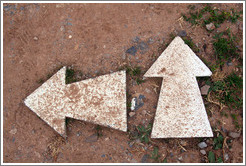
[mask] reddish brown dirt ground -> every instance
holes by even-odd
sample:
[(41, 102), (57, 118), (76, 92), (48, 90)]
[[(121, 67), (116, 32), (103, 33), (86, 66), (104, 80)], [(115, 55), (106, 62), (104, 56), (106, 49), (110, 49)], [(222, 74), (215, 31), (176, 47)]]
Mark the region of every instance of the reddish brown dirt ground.
[[(143, 74), (145, 73), (164, 49), (166, 44), (170, 41), (170, 32), (176, 34), (181, 30), (185, 30), (201, 50), (204, 43), (208, 45), (206, 52), (202, 51), (196, 55), (213, 62), (212, 47), (210, 43), (212, 38), (204, 28), (193, 27), (187, 22), (178, 21), (182, 13), (188, 13), (187, 7), (191, 4), (137, 4), (132, 3), (128, 4), (4, 4), (3, 27), (4, 50), (3, 63), (3, 162), (11, 163), (22, 162), (89, 162), (112, 162), (116, 163), (141, 162), (157, 162), (149, 157), (145, 160), (147, 153), (150, 157), (155, 145), (159, 148), (160, 160), (166, 158), (168, 162), (208, 162), (207, 155), (202, 155), (197, 145), (204, 138), (178, 139), (152, 139), (148, 145), (137, 141), (132, 146), (129, 136), (134, 130), (134, 126), (152, 124), (156, 108), (162, 79), (148, 78), (144, 83), (137, 85), (135, 81), (128, 76), (127, 85), (128, 101), (140, 94), (145, 95), (144, 105), (138, 109), (133, 117), (128, 117), (128, 132), (126, 133), (104, 127), (100, 130), (101, 136), (95, 141), (86, 141), (87, 138), (97, 132), (96, 125), (76, 120), (70, 120), (67, 126), (67, 140), (63, 140), (60, 136), (34, 113), (23, 104), (23, 100), (46, 80), (48, 76), (52, 75), (62, 66), (71, 66), (76, 71), (80, 72), (79, 80), (85, 79), (120, 70), (125, 65), (140, 66)], [(223, 162), (243, 162), (243, 138), (242, 133), (239, 138), (232, 139), (231, 149), (224, 149), (229, 155), (229, 160)], [(223, 121), (222, 126), (229, 131), (236, 131), (231, 117), (226, 118), (221, 116), (217, 107), (213, 106), (214, 110), (209, 119), (212, 127), (217, 126), (218, 120)], [(137, 43), (138, 38), (145, 43), (143, 50), (138, 50), (135, 56), (125, 52)], [(233, 8), (238, 11), (242, 10), (242, 4), (214, 4), (212, 5), (224, 9)], [(243, 21), (233, 24), (224, 23), (221, 28), (229, 25), (234, 33), (242, 33), (238, 27)], [(206, 140), (208, 146), (206, 152), (212, 149), (213, 138)], [(226, 73), (236, 69), (235, 65), (227, 67)], [(217, 156), (223, 154), (222, 150), (214, 151)], [(239, 48), (243, 49), (241, 37)], [(238, 118), (239, 124), (242, 125), (242, 118)], [(239, 114), (243, 110), (236, 110)], [(194, 4), (198, 7), (203, 4)], [(228, 137), (228, 133), (223, 133)]]

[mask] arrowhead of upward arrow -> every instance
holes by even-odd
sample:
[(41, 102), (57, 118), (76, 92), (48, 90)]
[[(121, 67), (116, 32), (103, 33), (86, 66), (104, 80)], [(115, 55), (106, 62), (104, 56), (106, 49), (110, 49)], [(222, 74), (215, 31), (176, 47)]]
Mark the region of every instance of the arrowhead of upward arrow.
[(207, 76), (211, 76), (211, 72), (209, 69), (195, 54), (184, 42), (180, 37), (176, 37), (151, 67), (145, 74), (144, 77), (163, 77), (162, 85), (156, 113), (152, 130), (151, 137), (155, 138), (196, 137), (213, 137), (213, 135), (208, 119), (201, 95), (196, 79), (196, 77)]
[(82, 120), (105, 126), (124, 131), (127, 131), (126, 97), (126, 75), (125, 71), (116, 72), (111, 74), (104, 75), (93, 79), (89, 79), (67, 85), (65, 82), (66, 67), (65, 66), (25, 99), (24, 103), (42, 119), (50, 125), (56, 131), (62, 136), (66, 137), (65, 122), (66, 117)]

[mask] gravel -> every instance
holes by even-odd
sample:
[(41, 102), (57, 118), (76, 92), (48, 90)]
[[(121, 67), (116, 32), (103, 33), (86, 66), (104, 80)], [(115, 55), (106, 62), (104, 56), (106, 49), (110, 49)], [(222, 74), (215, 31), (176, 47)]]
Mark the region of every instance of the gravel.
[(202, 149), (207, 147), (207, 144), (205, 142), (201, 142), (197, 145), (200, 146), (198, 147)]

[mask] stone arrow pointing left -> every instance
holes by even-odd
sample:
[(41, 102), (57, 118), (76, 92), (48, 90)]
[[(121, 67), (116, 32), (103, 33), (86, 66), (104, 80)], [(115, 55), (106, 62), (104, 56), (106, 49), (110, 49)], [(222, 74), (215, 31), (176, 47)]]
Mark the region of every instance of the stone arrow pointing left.
[(176, 37), (145, 74), (144, 77), (163, 77), (162, 85), (159, 97), (158, 104), (151, 135), (152, 138), (161, 138), (194, 137), (212, 137), (213, 135), (208, 119), (201, 95), (196, 77), (211, 76), (211, 71), (207, 67), (184, 42), (180, 37)]
[(24, 103), (43, 120), (62, 136), (66, 137), (65, 117), (86, 121), (124, 131), (127, 131), (126, 96), (126, 75), (125, 71), (121, 71), (97, 77), (93, 79), (89, 79), (69, 84), (65, 84), (66, 67), (63, 67), (54, 75), (31, 94), (25, 99)]

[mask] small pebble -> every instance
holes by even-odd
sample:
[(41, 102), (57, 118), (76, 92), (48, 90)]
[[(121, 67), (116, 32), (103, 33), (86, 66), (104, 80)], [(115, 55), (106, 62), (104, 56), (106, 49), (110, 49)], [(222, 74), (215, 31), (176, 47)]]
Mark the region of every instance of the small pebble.
[(200, 153), (204, 155), (206, 155), (206, 151), (204, 150), (200, 150)]
[(201, 89), (201, 94), (203, 95), (207, 95), (210, 88), (210, 86), (208, 85), (204, 85)]
[(126, 54), (124, 52), (121, 57), (122, 57), (123, 60), (127, 59), (126, 58)]
[(66, 27), (62, 26), (60, 27), (60, 31), (62, 31), (66, 29), (64, 28)]
[(148, 41), (149, 44), (153, 44), (155, 42), (153, 38), (149, 38)]
[(184, 160), (183, 159), (183, 157), (182, 156), (177, 159), (180, 161)]
[(147, 88), (146, 87), (145, 92), (150, 93), (151, 93), (151, 90)]
[(36, 36), (33, 38), (36, 42), (38, 39), (38, 37)]
[(207, 30), (211, 30), (215, 29), (215, 25), (212, 23), (208, 24), (206, 24), (206, 26)]
[(144, 109), (142, 112), (143, 115), (146, 115), (147, 113), (146, 109), (145, 111)]
[(188, 141), (182, 140), (181, 139), (180, 144), (183, 146), (187, 146), (188, 143), (186, 142)]
[(207, 144), (205, 142), (201, 142), (197, 145), (200, 146), (198, 147), (202, 149), (207, 147)]
[(69, 35), (70, 40), (72, 37), (72, 35)]
[(230, 132), (229, 135), (230, 137), (235, 138), (239, 138), (240, 137), (240, 133), (232, 132)]
[(233, 63), (228, 61), (226, 64), (228, 65), (226, 66), (232, 66), (233, 64)]
[(78, 131), (76, 135), (78, 136), (82, 135), (81, 134), (80, 130), (79, 133)]
[(137, 101), (137, 99), (138, 98), (134, 97), (131, 102), (131, 109), (132, 111), (135, 110), (136, 103)]
[(135, 112), (130, 112), (129, 115), (131, 117), (133, 117), (135, 114)]
[(224, 161), (225, 161), (229, 160), (229, 156), (226, 152), (224, 155)]
[(17, 133), (17, 129), (15, 128), (11, 130), (10, 131), (9, 133), (13, 135)]

